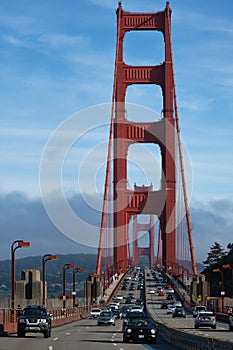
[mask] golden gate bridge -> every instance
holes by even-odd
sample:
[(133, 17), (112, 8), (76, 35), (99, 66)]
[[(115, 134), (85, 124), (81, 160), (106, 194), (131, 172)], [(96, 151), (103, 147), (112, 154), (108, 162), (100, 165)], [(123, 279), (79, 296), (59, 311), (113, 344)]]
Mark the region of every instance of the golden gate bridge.
[[(114, 76), (108, 150), (103, 205), (96, 271), (97, 276), (111, 267), (112, 273), (125, 273), (129, 266), (137, 266), (140, 256), (146, 256), (150, 266), (159, 265), (164, 271), (176, 275), (184, 273), (191, 275), (197, 274), (187, 193), (179, 121), (172, 49), (171, 26), (171, 10), (167, 1), (165, 11), (154, 13), (136, 13), (124, 11), (120, 2), (117, 11), (117, 32)], [(161, 156), (161, 175), (160, 188), (155, 192), (152, 184), (140, 186), (135, 184), (133, 190), (128, 188), (127, 174), (128, 166), (128, 161), (127, 157), (130, 146), (137, 143), (158, 145)], [(133, 66), (124, 61), (124, 40), (126, 33), (132, 31), (156, 31), (162, 33), (164, 41), (164, 61), (161, 65), (147, 66)], [(149, 122), (144, 114), (141, 122), (134, 122), (127, 119), (127, 88), (134, 84), (151, 84), (158, 85), (161, 89), (163, 104), (163, 111), (160, 120)], [(140, 245), (139, 232), (146, 232), (149, 244), (145, 246)], [(143, 223), (139, 220), (145, 219)]]

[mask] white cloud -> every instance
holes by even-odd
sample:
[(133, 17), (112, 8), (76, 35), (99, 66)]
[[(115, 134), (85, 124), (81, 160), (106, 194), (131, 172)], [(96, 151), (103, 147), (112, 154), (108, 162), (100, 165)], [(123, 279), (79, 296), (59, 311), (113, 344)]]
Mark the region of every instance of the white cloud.
[(78, 36), (70, 35), (59, 33), (48, 33), (40, 36), (38, 40), (41, 42), (49, 44), (52, 47), (57, 49), (58, 48), (63, 48), (66, 46), (74, 46), (75, 50), (77, 45), (79, 45), (79, 46), (87, 43), (88, 39), (87, 37), (82, 36)]
[(9, 44), (17, 47), (21, 47), (26, 48), (30, 47), (30, 46), (26, 41), (19, 39), (12, 35), (7, 35), (3, 36), (3, 39)]

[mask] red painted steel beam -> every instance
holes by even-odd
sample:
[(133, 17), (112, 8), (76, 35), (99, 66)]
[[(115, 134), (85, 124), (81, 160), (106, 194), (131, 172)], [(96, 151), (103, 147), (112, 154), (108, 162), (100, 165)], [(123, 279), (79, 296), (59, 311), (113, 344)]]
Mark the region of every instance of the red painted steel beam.
[[(128, 257), (127, 241), (128, 237), (128, 226), (130, 217), (136, 213), (153, 213), (158, 211), (158, 199), (166, 200), (160, 216), (162, 235), (163, 264), (166, 270), (176, 262), (175, 201), (175, 142), (173, 108), (173, 76), (171, 60), (171, 47), (169, 39), (169, 29), (171, 12), (167, 3), (166, 10), (155, 14), (133, 14), (123, 11), (120, 4), (117, 11), (119, 40), (117, 45), (118, 59), (116, 63), (117, 70), (115, 99), (116, 105), (114, 125), (114, 227), (114, 264), (116, 265), (122, 260), (125, 269)], [(165, 176), (162, 183), (162, 190), (150, 193), (133, 193), (127, 190), (127, 151), (130, 143), (137, 142), (148, 142), (149, 132), (145, 133), (142, 124), (137, 126), (126, 122), (125, 113), (125, 99), (127, 87), (133, 84), (155, 84), (161, 86), (163, 97), (163, 107), (164, 117), (163, 128), (157, 130), (155, 122), (148, 127), (153, 126), (153, 131), (157, 132), (156, 137), (151, 136), (151, 142), (160, 144), (162, 156), (162, 169)], [(165, 60), (163, 64), (158, 66), (130, 66), (124, 63), (123, 56), (123, 43), (125, 33), (131, 30), (148, 30), (146, 29), (160, 31), (164, 34), (165, 50)]]

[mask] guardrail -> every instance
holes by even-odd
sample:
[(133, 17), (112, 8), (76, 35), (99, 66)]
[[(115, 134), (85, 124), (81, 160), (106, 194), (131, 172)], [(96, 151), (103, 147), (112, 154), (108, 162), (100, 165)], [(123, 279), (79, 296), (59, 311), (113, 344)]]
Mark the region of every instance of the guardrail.
[[(91, 307), (81, 307), (62, 309), (55, 309), (49, 310), (52, 315), (52, 327), (56, 327), (65, 324), (84, 318), (88, 317)], [(9, 333), (13, 333), (17, 332), (17, 309), (1, 308), (0, 311), (0, 337)]]
[[(233, 342), (227, 339), (225, 340), (220, 340), (215, 338), (192, 334), (184, 331), (171, 328), (162, 323), (156, 316), (153, 311), (150, 310), (149, 304), (147, 307), (147, 311), (152, 318), (154, 319), (158, 326), (158, 330), (161, 335), (164, 339), (170, 343), (175, 345), (183, 349), (192, 350), (226, 350), (233, 349)], [(184, 301), (183, 296), (181, 292), (177, 290), (176, 286), (173, 283), (173, 287), (179, 295), (180, 299)], [(227, 320), (228, 319), (227, 315), (219, 314), (218, 317), (223, 320)], [(188, 302), (185, 306), (190, 308), (191, 311), (192, 307)]]
[[(96, 305), (92, 305), (88, 306), (78, 307), (73, 308), (59, 309), (50, 309), (49, 311), (52, 315), (52, 328), (55, 327), (70, 323), (89, 316), (91, 308), (98, 306)], [(0, 337), (9, 333), (17, 333), (17, 318), (18, 310), (9, 308), (0, 308)], [(110, 289), (110, 293), (106, 302), (108, 302), (113, 298), (117, 291), (121, 282), (125, 275), (122, 275), (116, 283), (112, 285)]]

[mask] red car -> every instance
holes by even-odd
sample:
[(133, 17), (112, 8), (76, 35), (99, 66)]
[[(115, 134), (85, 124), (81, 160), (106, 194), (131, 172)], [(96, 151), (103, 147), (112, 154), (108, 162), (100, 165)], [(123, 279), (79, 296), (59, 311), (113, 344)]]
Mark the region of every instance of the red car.
[(165, 294), (164, 290), (160, 290), (159, 292), (159, 296), (165, 296)]

